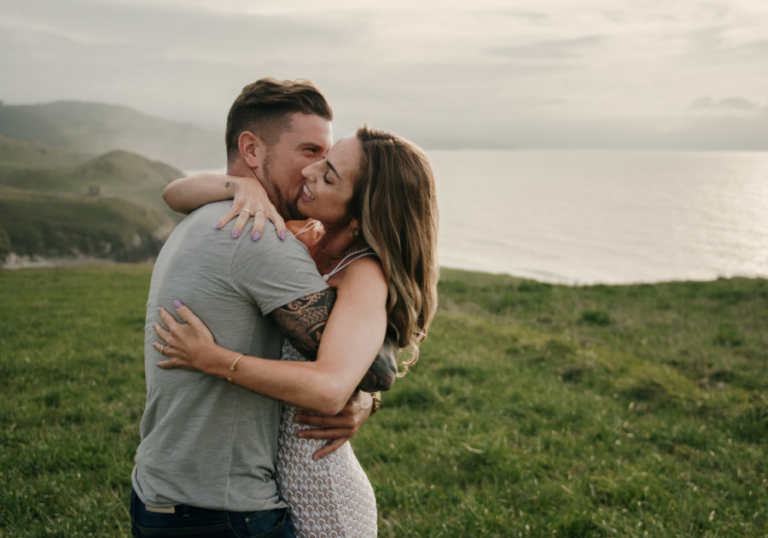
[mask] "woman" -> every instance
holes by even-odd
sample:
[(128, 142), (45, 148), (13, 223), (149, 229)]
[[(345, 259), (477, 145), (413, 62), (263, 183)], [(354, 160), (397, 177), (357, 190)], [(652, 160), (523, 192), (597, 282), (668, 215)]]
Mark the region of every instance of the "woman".
[[(418, 148), (392, 134), (364, 127), (353, 137), (344, 138), (333, 146), (326, 157), (303, 170), (306, 181), (297, 208), (311, 220), (286, 225), (306, 246), (326, 282), (337, 291), (337, 309), (358, 293), (370, 298), (370, 308), (381, 312), (381, 327), (369, 337), (381, 342), (385, 331), (395, 339), (399, 348), (412, 348), (413, 354), (406, 367), (414, 363), (436, 308), (437, 265), (436, 260), (437, 214), (434, 179), (427, 159)], [(293, 424), (294, 407), (285, 406), (281, 426), (277, 473), (282, 495), (291, 507), (294, 528), (299, 536), (376, 536), (376, 507), (372, 489), (348, 443), (317, 463), (311, 459), (321, 441), (296, 439), (297, 425)], [(155, 345), (171, 358), (158, 364), (162, 368), (186, 368), (224, 377), (237, 366), (238, 375), (231, 382), (271, 397), (276, 387), (264, 385), (285, 383), (285, 379), (271, 376), (262, 359), (240, 355), (235, 361), (212, 343), (213, 339), (201, 321), (185, 308), (183, 315), (188, 325), (178, 325), (166, 311), (162, 314), (169, 331), (157, 326), (156, 331), (163, 342)], [(198, 177), (166, 190), (166, 199), (175, 210), (175, 199), (182, 195), (174, 189), (184, 189), (184, 200), (194, 199), (198, 206), (221, 198), (211, 190), (207, 177)], [(306, 360), (286, 341), (282, 359), (289, 362)], [(267, 202), (266, 194), (261, 192), (260, 204)], [(239, 221), (236, 236), (245, 222)], [(249, 182), (250, 187), (260, 189), (255, 182)], [(252, 199), (253, 194), (244, 194), (243, 198)], [(315, 404), (306, 399), (309, 408)]]

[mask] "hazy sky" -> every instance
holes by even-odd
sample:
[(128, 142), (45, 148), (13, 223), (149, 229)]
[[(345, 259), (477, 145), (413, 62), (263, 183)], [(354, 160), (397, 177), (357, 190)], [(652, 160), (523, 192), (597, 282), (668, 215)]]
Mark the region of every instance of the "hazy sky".
[(303, 1), (297, 0), (4, 0), (0, 8), (0, 98), (7, 103), (31, 103), (65, 99), (92, 100), (126, 105), (157, 116), (223, 127), (227, 109), (242, 86), (260, 77), (311, 78), (323, 88), (334, 106), (336, 136), (347, 134), (363, 121), (400, 133), (430, 147), (684, 147), (734, 149), (768, 149), (768, 2), (761, 0), (578, 0), (465, 0), (368, 2), (360, 0)]

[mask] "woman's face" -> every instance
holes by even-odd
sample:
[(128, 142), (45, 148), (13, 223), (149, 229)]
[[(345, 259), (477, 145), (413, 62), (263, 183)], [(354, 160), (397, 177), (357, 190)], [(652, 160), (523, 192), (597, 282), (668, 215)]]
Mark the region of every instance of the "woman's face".
[(362, 148), (356, 136), (350, 136), (339, 140), (333, 145), (324, 159), (310, 165), (303, 169), (302, 173), (306, 180), (298, 204), (299, 211), (307, 217), (320, 221), (327, 229), (347, 219), (347, 205), (353, 194), (355, 182), (358, 175), (362, 154)]

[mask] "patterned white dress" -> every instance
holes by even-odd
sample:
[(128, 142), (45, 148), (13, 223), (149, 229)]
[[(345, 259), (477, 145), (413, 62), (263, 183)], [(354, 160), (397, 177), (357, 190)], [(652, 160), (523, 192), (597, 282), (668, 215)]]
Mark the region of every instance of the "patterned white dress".
[[(294, 423), (295, 408), (284, 404), (282, 414), (278, 444), (277, 479), (281, 496), (290, 505), (293, 528), (299, 538), (367, 538), (377, 536), (377, 519), (376, 502), (372, 486), (354, 454), (349, 442), (344, 443), (339, 449), (317, 461), (312, 460), (312, 455), (326, 444), (325, 440), (303, 439), (296, 437), (297, 431), (311, 427)], [(307, 360), (286, 340), (282, 353), (282, 360), (303, 361)]]

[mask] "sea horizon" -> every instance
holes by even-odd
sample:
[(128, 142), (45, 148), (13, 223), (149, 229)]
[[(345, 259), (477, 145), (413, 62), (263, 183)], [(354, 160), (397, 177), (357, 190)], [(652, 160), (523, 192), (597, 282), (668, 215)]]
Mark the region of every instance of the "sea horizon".
[(508, 275), (559, 284), (623, 284), (694, 280), (707, 281), (723, 277), (768, 278), (768, 167), (768, 151), (732, 151), (597, 149), (463, 149), (459, 150), (425, 150), (435, 172), (440, 210), (440, 238), (438, 244), (441, 267)]

